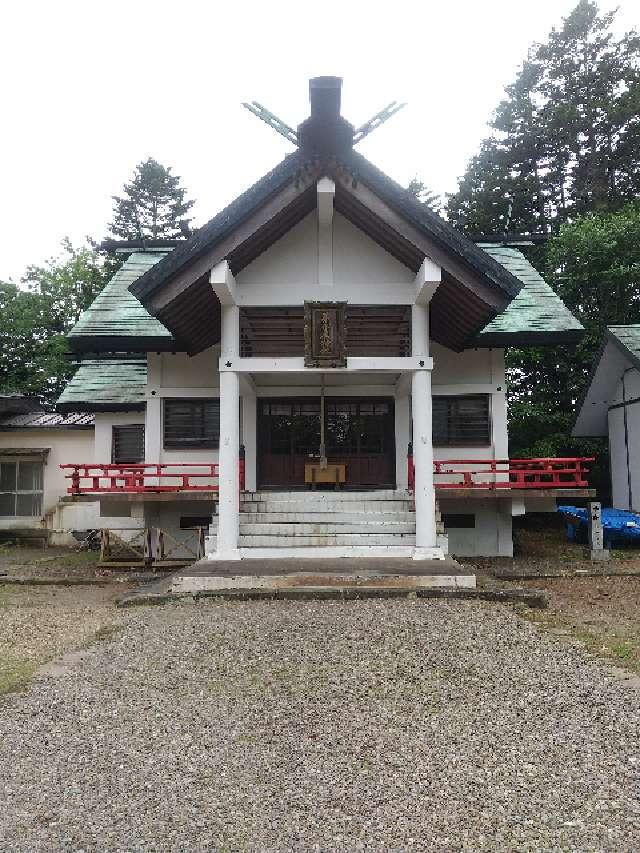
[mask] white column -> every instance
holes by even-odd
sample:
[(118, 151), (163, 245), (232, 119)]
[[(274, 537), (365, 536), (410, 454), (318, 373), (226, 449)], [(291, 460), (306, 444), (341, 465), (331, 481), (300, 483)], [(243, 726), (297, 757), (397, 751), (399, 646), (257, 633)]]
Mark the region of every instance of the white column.
[(158, 396), (149, 396), (146, 402), (145, 433), (145, 463), (159, 463), (161, 455), (162, 420), (161, 415), (161, 398)]
[[(433, 475), (432, 408), (431, 375), (429, 370), (422, 369), (414, 372), (412, 381), (413, 448), (415, 472), (416, 544), (416, 548), (436, 548), (435, 492)], [(427, 365), (429, 352), (428, 341), (428, 305), (416, 304), (412, 308), (412, 354), (419, 357), (424, 355)]]
[[(162, 375), (162, 354), (148, 352), (147, 358), (146, 412), (145, 417), (145, 452), (144, 461), (148, 464), (157, 464), (161, 462), (162, 435), (162, 402), (161, 397)], [(161, 484), (159, 478), (153, 477), (146, 477), (145, 485), (152, 486)]]
[[(218, 514), (217, 553), (218, 558), (230, 559), (237, 558), (237, 552), (239, 529), (239, 383), (238, 374), (233, 371), (220, 371), (220, 435), (219, 458), (219, 501)], [(221, 305), (222, 338), (221, 343), (221, 362), (232, 362), (238, 356), (239, 325), (239, 313), (236, 305)]]
[(257, 488), (257, 399), (255, 393), (245, 391), (242, 396), (242, 428), (243, 442), (245, 449), (245, 487), (248, 492), (255, 492)]
[[(504, 350), (500, 349), (490, 349), (491, 381), (493, 389), (491, 396), (491, 423), (493, 458), (497, 460), (507, 460), (509, 456), (505, 369), (504, 358)], [(508, 473), (504, 469), (504, 473), (496, 475), (496, 482), (508, 482)]]
[(407, 455), (408, 445), (411, 439), (410, 406), (408, 390), (396, 391), (395, 400), (395, 430), (396, 452), (396, 489), (408, 489)]

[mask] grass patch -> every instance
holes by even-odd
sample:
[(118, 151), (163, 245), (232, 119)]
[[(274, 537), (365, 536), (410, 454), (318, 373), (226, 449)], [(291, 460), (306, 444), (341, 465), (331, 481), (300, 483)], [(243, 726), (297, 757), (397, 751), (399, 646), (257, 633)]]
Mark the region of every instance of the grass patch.
[(614, 626), (600, 625), (596, 627), (585, 628), (583, 624), (575, 624), (547, 612), (536, 611), (523, 607), (516, 607), (518, 616), (536, 624), (542, 629), (561, 637), (566, 637), (578, 642), (590, 653), (594, 655), (621, 665), (636, 673), (640, 673), (640, 634), (621, 637)]
[(26, 687), (42, 662), (37, 661), (8, 657), (0, 660), (0, 696), (20, 691)]

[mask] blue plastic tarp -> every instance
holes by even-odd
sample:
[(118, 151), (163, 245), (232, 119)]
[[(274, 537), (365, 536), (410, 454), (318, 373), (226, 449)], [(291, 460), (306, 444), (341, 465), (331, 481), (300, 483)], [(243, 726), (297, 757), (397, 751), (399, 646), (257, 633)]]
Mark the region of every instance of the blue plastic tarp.
[[(640, 514), (611, 508), (602, 508), (602, 520), (604, 543), (605, 547), (621, 547), (627, 545), (640, 545)], [(588, 536), (588, 526), (587, 509), (568, 505), (558, 506), (557, 511), (562, 515), (566, 523), (568, 540), (586, 544)]]

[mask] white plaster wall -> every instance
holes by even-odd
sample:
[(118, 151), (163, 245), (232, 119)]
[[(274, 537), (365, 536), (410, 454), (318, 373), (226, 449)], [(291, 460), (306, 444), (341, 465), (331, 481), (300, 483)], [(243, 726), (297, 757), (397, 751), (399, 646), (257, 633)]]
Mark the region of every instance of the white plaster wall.
[[(314, 294), (303, 286), (318, 287), (318, 212), (314, 211), (257, 258), (235, 277), (241, 294), (244, 287), (254, 285), (275, 288), (288, 295), (283, 304), (300, 304), (307, 298), (319, 298), (316, 290)], [(333, 292), (321, 298), (354, 301), (349, 299), (351, 285), (411, 284), (415, 278), (415, 273), (394, 258), (336, 211), (333, 217), (333, 287), (321, 289)], [(357, 301), (362, 304), (362, 287), (357, 289)], [(279, 291), (274, 291), (275, 298)]]
[(334, 282), (338, 287), (347, 286), (352, 283), (357, 284), (412, 283), (416, 274), (397, 260), (339, 213), (335, 213), (333, 221), (333, 248)]
[(208, 349), (194, 356), (190, 356), (185, 353), (164, 353), (159, 356), (160, 372), (159, 383), (164, 392), (168, 389), (182, 389), (189, 388), (196, 389), (219, 388), (218, 360), (220, 351), (219, 345)]
[(113, 503), (110, 508), (113, 514), (105, 514), (102, 507), (102, 503), (99, 499), (95, 501), (62, 504), (49, 525), (51, 529), (61, 531), (81, 531), (94, 530), (102, 528), (119, 529), (138, 529), (141, 525), (138, 520), (122, 513), (126, 513), (126, 506), (123, 502), (120, 509)]
[(476, 525), (474, 529), (445, 527), (445, 531), (449, 539), (449, 554), (455, 557), (482, 556), (513, 556), (511, 499), (488, 499), (450, 500), (439, 498), (440, 513), (471, 514), (475, 515)]
[[(188, 449), (165, 449), (163, 442), (163, 401), (167, 398), (186, 397), (219, 398), (219, 379), (218, 364), (220, 348), (216, 345), (191, 358), (185, 353), (148, 353), (148, 378), (146, 392), (145, 447), (145, 458), (147, 462), (176, 463), (216, 463), (218, 459), (218, 450)], [(198, 482), (204, 485), (209, 481), (202, 480)]]
[(610, 462), (612, 489), (612, 503), (615, 508), (626, 510), (630, 509), (629, 502), (629, 495), (624, 427), (624, 413), (621, 408), (609, 411), (608, 420)]
[[(92, 461), (94, 434), (92, 429), (82, 430), (37, 430), (25, 429), (12, 432), (0, 432), (0, 456), (3, 448), (49, 448), (49, 453), (44, 466), (43, 516), (55, 507), (60, 497), (66, 495), (70, 480), (65, 479), (65, 473), (59, 468), (60, 464)], [(26, 517), (18, 519), (0, 517), (0, 525), (3, 529), (18, 527), (32, 528), (40, 525), (40, 518)]]
[[(504, 359), (504, 349), (482, 349), (466, 350), (458, 354), (433, 342), (432, 347), (434, 366), (432, 377), (432, 392), (434, 396), (446, 395), (485, 394), (490, 395), (491, 440), (489, 445), (457, 447), (434, 447), (434, 460), (455, 459), (508, 459), (508, 438), (506, 393)], [(445, 482), (456, 479), (439, 476), (436, 482)]]
[(503, 350), (481, 349), (473, 349), (455, 352), (435, 342), (431, 342), (431, 352), (434, 362), (432, 377), (433, 386), (446, 386), (452, 383), (458, 383), (462, 382), (469, 385), (477, 385), (484, 386), (490, 383), (504, 381), (504, 371), (496, 373), (492, 360), (492, 353), (503, 353)]
[(125, 426), (145, 423), (145, 411), (138, 412), (132, 412), (96, 413), (95, 418), (95, 442), (92, 457), (93, 462), (97, 464), (111, 464), (112, 458), (113, 426)]
[[(613, 506), (619, 509), (640, 511), (640, 403), (632, 403), (626, 406), (628, 449), (625, 442), (625, 411), (623, 407), (610, 409), (608, 413), (608, 427)], [(634, 369), (624, 371), (624, 393), (623, 389), (623, 378), (618, 379), (612, 401), (612, 405), (640, 397), (640, 372)]]
[[(631, 482), (631, 508), (634, 512), (640, 510), (640, 403), (635, 403), (627, 407), (627, 419), (629, 442), (629, 463)], [(632, 395), (637, 398), (637, 392)]]

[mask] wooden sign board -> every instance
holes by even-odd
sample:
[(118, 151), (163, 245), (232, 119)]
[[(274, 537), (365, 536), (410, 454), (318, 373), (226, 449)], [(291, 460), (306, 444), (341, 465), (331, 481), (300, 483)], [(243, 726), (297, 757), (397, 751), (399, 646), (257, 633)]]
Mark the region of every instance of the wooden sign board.
[(305, 340), (305, 367), (325, 368), (347, 367), (345, 327), (346, 302), (305, 302), (304, 336)]

